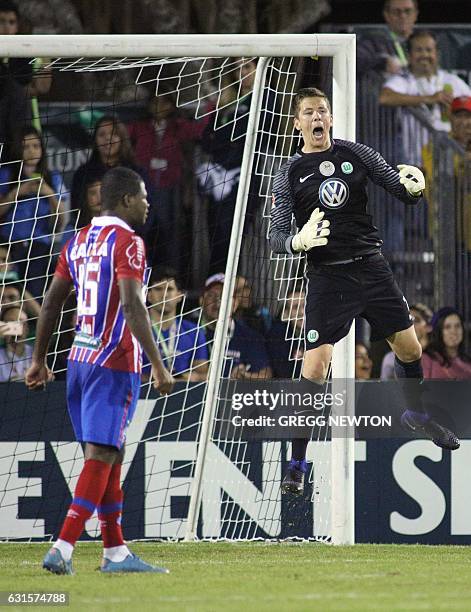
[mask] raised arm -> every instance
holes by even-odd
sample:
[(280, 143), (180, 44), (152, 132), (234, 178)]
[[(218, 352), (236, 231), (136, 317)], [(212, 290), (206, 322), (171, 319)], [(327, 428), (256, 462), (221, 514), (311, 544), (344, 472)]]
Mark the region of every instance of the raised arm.
[[(418, 190), (416, 195), (412, 195), (409, 185), (406, 181), (402, 181), (404, 172), (401, 174), (392, 168), (378, 152), (363, 144), (359, 143), (346, 143), (353, 153), (357, 155), (366, 167), (370, 179), (376, 184), (382, 187), (393, 196), (408, 205), (415, 205), (419, 203), (421, 199), (422, 192), (425, 186)], [(412, 166), (407, 166), (407, 168), (415, 168)], [(417, 167), (415, 171), (421, 172)], [(338, 140), (335, 142), (347, 142)], [(402, 166), (399, 166), (400, 171)]]
[(152, 366), (153, 375), (155, 379), (154, 386), (163, 394), (170, 393), (174, 385), (174, 380), (172, 376), (164, 366), (159, 352), (154, 340), (149, 317), (142, 295), (142, 290), (140, 282), (132, 278), (123, 278), (118, 280), (121, 304), (126, 322), (131, 332), (141, 345), (149, 360)]
[(452, 97), (444, 91), (440, 90), (431, 95), (411, 95), (398, 92), (388, 87), (384, 86), (380, 92), (379, 101), (381, 105), (388, 106), (419, 106), (423, 104), (430, 105), (436, 104), (449, 105)]
[(52, 175), (51, 186), (44, 180), (41, 181), (40, 192), (40, 196), (47, 197), (53, 217), (58, 220), (55, 226), (55, 232), (59, 233), (62, 231), (65, 225), (64, 207), (58, 196), (61, 189), (61, 183), (60, 178), (56, 175)]
[[(28, 88), (28, 97), (36, 97), (40, 95), (44, 95), (48, 93), (51, 87), (52, 83), (52, 68), (49, 66), (42, 66), (40, 70), (33, 72), (33, 77), (31, 82)], [(45, 64), (51, 60), (45, 60)]]

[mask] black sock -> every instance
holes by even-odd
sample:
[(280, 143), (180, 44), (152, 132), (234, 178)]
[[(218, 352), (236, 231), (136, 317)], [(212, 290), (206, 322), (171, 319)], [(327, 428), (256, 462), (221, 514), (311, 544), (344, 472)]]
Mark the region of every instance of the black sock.
[[(300, 461), (305, 460), (306, 456), (306, 450), (310, 439), (308, 438), (293, 438), (292, 441), (292, 452), (291, 456), (293, 460)], [(324, 393), (325, 389), (325, 385), (321, 385), (310, 380), (304, 377), (300, 377), (302, 381), (307, 382), (314, 387), (312, 391), (313, 394), (320, 393)]]
[(292, 448), (291, 454), (293, 460), (300, 461), (305, 460), (307, 446), (309, 442), (309, 438), (296, 438), (292, 440), (292, 444), (291, 448)]
[(423, 371), (420, 359), (412, 362), (403, 362), (395, 355), (394, 369), (398, 380), (403, 381), (401, 387), (407, 403), (407, 409), (417, 412), (425, 412), (422, 404), (423, 384)]

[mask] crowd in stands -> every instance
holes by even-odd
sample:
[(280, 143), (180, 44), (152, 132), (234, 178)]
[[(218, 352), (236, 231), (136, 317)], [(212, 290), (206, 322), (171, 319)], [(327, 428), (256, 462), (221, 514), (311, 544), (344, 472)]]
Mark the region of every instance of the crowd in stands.
[[(357, 41), (357, 75), (359, 86), (359, 127), (356, 138), (380, 150), (392, 166), (405, 162), (421, 167), (426, 177), (425, 201), (414, 211), (406, 211), (390, 202), (372, 199), (374, 211), (382, 221), (380, 225), (385, 240), (384, 249), (390, 260), (399, 284), (408, 296), (425, 301), (439, 305), (446, 299), (464, 314), (465, 336), (470, 333), (469, 280), (471, 276), (471, 183), (470, 179), (471, 127), (471, 88), (468, 82), (456, 74), (462, 65), (451, 64), (443, 46), (444, 30), (419, 24), (421, 3), (416, 0), (385, 0), (383, 6), (384, 24), (359, 35)], [(368, 96), (368, 115), (361, 114), (361, 102)], [(438, 286), (445, 287), (439, 297), (436, 293)], [(379, 376), (378, 363), (372, 371)], [(440, 65), (448, 61), (447, 71)]]
[[(26, 124), (30, 123), (39, 129), (39, 118), (37, 96), (46, 94), (50, 89), (52, 81), (52, 73), (47, 61), (43, 63), (41, 59), (23, 58), (3, 58), (0, 63), (0, 142), (3, 146), (2, 154), (10, 153), (9, 148), (11, 144), (17, 140), (19, 130)], [(21, 23), (21, 16), (15, 3), (10, 0), (0, 0), (0, 35), (6, 35), (11, 36), (20, 33)]]
[[(225, 279), (224, 273), (239, 182), (256, 61), (241, 61), (236, 65), (237, 87), (229, 80), (221, 86), (219, 100), (208, 100), (206, 111), (200, 120), (184, 115), (171, 91), (163, 89), (149, 96), (146, 116), (125, 123), (115, 115), (103, 115), (95, 123), (87, 161), (75, 170), (70, 188), (70, 212), (64, 209), (64, 194), (68, 191), (59, 173), (50, 170), (34, 100), (49, 90), (52, 78), (49, 70), (35, 70), (33, 64), (10, 59), (0, 63), (0, 142), (5, 143), (0, 168), (0, 382), (21, 379), (30, 361), (34, 326), (57, 253), (76, 229), (86, 226), (100, 211), (100, 189), (102, 177), (112, 166), (125, 166), (141, 174), (151, 208), (145, 226), (139, 230), (145, 242), (151, 273), (147, 298), (152, 326), (165, 363), (177, 379), (193, 382), (206, 381)], [(414, 29), (420, 12), (416, 0), (385, 0), (383, 13), (386, 27), (360, 38), (358, 45), (358, 76), (375, 71), (383, 81), (377, 104), (389, 107), (419, 107), (427, 114), (433, 128), (449, 134), (467, 160), (471, 154), (471, 88), (455, 74), (440, 69), (438, 44), (432, 32)], [(253, 303), (251, 280), (239, 275), (231, 304), (227, 357), (222, 376), (239, 379), (299, 378), (304, 350), (303, 330), (304, 290), (299, 282), (290, 287), (274, 317), (266, 305)], [(419, 302), (411, 307), (411, 316), (424, 353), (423, 362), (425, 378), (471, 379), (471, 359), (463, 347), (467, 323), (454, 307), (439, 308), (435, 313)], [(182, 273), (191, 262), (188, 251), (189, 233), (199, 230), (186, 224), (182, 193), (188, 184), (188, 169), (196, 174), (199, 193), (206, 201), (210, 259), (203, 287), (188, 293)], [(434, 154), (432, 145), (412, 116), (401, 141), (404, 147), (409, 136), (416, 135), (410, 145), (408, 163), (416, 162), (424, 168), (428, 181), (429, 232), (433, 230), (433, 166)], [(374, 364), (367, 339), (362, 338), (355, 346), (355, 377), (370, 380), (376, 364), (383, 380), (394, 378), (392, 353), (386, 353), (381, 363)], [(63, 377), (67, 352), (73, 339), (75, 304), (69, 303), (55, 339), (53, 368)], [(0, 0), (0, 34), (18, 33), (19, 13), (11, 0)], [(250, 186), (245, 229), (251, 224), (260, 204), (258, 179), (254, 175)], [(471, 253), (471, 213), (468, 198), (460, 238)], [(259, 143), (270, 132), (276, 132), (273, 115), (267, 115), (271, 130), (260, 126), (258, 148), (269, 148), (271, 143)], [(204, 161), (195, 169), (195, 159), (187, 145), (194, 143), (202, 151)], [(268, 90), (263, 103), (267, 109), (275, 105)], [(149, 376), (149, 363), (144, 361), (144, 377)], [(456, 163), (456, 173), (465, 171)]]
[(407, 52), (407, 41), (414, 29), (419, 14), (417, 0), (395, 0), (384, 3), (383, 12), (385, 27), (362, 36), (358, 42), (357, 51), (358, 77), (370, 71), (375, 71), (381, 74), (391, 75), (396, 74), (407, 68), (408, 63)]
[[(206, 380), (225, 278), (223, 272), (208, 277), (201, 290), (198, 304), (192, 305), (180, 286), (176, 271), (166, 267), (155, 267), (149, 285), (147, 299), (153, 331), (164, 361), (177, 379), (198, 382)], [(242, 297), (240, 286), (247, 286), (247, 279), (237, 280), (231, 307), (232, 314), (229, 324), (229, 337), (223, 376), (234, 379), (287, 379), (299, 377), (304, 349), (303, 326), (304, 291), (301, 287), (295, 285), (282, 302), (278, 316), (272, 318), (266, 312), (256, 311), (248, 305), (247, 309), (240, 309)], [(416, 331), (423, 348), (423, 363), (425, 379), (471, 380), (471, 358), (464, 350), (464, 328), (461, 315), (451, 307), (440, 308), (434, 315), (424, 304), (415, 304), (410, 309)], [(10, 284), (3, 287), (0, 306), (0, 382), (22, 379), (31, 357), (32, 330), (40, 305), (16, 285)], [(51, 364), (58, 373), (58, 378), (63, 378), (67, 353), (72, 343), (75, 320), (75, 308), (68, 304), (57, 338)], [(366, 343), (358, 341), (355, 346), (355, 377), (359, 380), (369, 380), (372, 376), (373, 363)], [(392, 353), (386, 353), (382, 361), (381, 380), (394, 379)], [(149, 377), (149, 363), (144, 355), (144, 381)]]

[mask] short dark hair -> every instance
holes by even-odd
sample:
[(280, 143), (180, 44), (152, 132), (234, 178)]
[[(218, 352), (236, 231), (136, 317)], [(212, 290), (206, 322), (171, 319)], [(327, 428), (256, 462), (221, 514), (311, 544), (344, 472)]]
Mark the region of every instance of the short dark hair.
[(2, 13), (11, 12), (15, 13), (18, 20), (20, 19), (20, 16), (18, 8), (16, 4), (10, 0), (0, 0), (0, 12)]
[(152, 286), (165, 280), (173, 279), (178, 288), (181, 288), (181, 284), (179, 274), (176, 269), (169, 266), (160, 265), (162, 266), (155, 266), (152, 271), (149, 284), (149, 288), (152, 288)]
[(409, 53), (411, 51), (413, 42), (417, 39), (424, 38), (432, 38), (435, 42), (438, 47), (437, 41), (437, 37), (432, 31), (428, 30), (420, 29), (415, 29), (407, 41), (407, 49)]
[[(390, 8), (390, 7), (392, 0), (385, 0), (383, 5), (383, 9), (384, 11), (388, 11)], [(412, 0), (413, 3), (416, 11), (420, 10), (419, 9), (418, 4), (418, 0)]]
[(113, 210), (119, 205), (123, 198), (127, 195), (133, 196), (138, 194), (143, 180), (141, 176), (135, 171), (128, 168), (118, 166), (107, 171), (102, 178), (101, 191), (102, 210)]
[(432, 320), (433, 314), (432, 310), (426, 305), (422, 303), (418, 303), (410, 304), (409, 309), (410, 310), (414, 310), (418, 312), (422, 317), (427, 324), (430, 324)]
[(331, 106), (330, 101), (326, 93), (319, 89), (315, 87), (307, 87), (298, 90), (294, 97), (292, 101), (292, 111), (294, 116), (297, 117), (302, 100), (308, 98), (317, 97), (325, 99), (327, 105), (330, 112), (331, 112)]
[(89, 169), (81, 184), (80, 183), (78, 193), (79, 215), (78, 227), (83, 227), (89, 224), (92, 219), (92, 215), (88, 205), (88, 189), (95, 184), (100, 184), (100, 189), (103, 177), (106, 171), (100, 165), (100, 167)]

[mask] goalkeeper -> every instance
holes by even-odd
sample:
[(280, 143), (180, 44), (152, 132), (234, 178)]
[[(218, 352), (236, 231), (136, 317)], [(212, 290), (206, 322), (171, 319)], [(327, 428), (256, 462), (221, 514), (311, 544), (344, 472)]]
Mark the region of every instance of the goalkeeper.
[[(416, 336), (406, 300), (394, 279), (388, 263), (381, 253), (382, 240), (367, 211), (367, 186), (369, 179), (408, 205), (418, 205), (425, 186), (424, 176), (418, 168), (406, 165), (398, 166), (399, 173), (388, 165), (378, 152), (362, 144), (331, 138), (332, 117), (330, 102), (324, 92), (315, 88), (306, 88), (298, 91), (293, 100), (294, 126), (302, 135), (305, 144), (278, 170), (273, 183), (273, 203), (269, 240), (275, 253), (306, 253), (308, 287), (305, 310), (305, 352), (302, 376), (323, 391), (323, 385), (328, 375), (334, 344), (346, 336), (355, 317), (360, 316), (368, 321), (372, 329), (371, 340), (386, 338), (395, 355), (395, 371), (398, 379), (414, 379), (418, 384), (405, 384), (403, 388), (408, 408), (401, 417), (404, 426), (428, 437), (441, 447), (453, 450), (459, 447), (459, 441), (455, 435), (431, 419), (422, 408), (420, 381), (423, 377), (421, 361), (421, 346)], [(302, 494), (306, 464), (307, 439), (293, 439), (292, 444), (292, 457), (282, 485), (282, 492)], [(299, 231), (293, 236), (291, 232), (293, 214)]]

